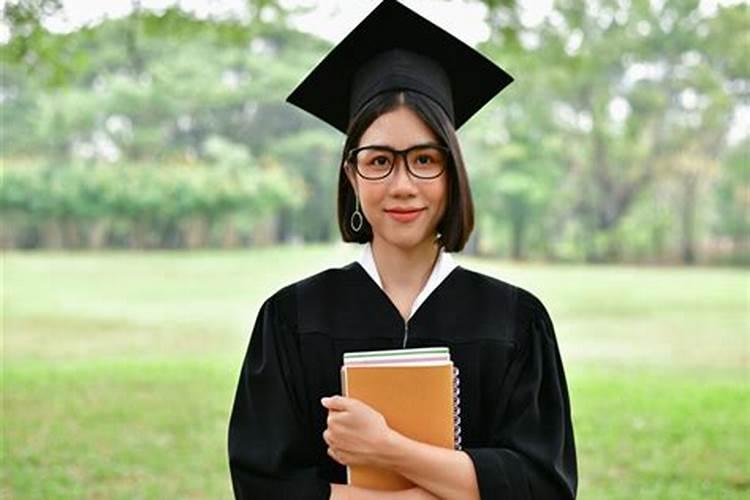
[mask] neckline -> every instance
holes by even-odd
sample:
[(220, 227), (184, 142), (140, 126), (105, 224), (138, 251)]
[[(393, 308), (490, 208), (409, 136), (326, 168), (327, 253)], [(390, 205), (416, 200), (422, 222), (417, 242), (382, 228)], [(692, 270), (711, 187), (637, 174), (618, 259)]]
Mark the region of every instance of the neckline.
[(412, 313), (410, 317), (406, 319), (402, 316), (400, 311), (383, 289), (376, 283), (359, 261), (353, 262), (360, 271), (365, 276), (368, 283), (377, 290), (378, 295), (388, 304), (390, 308), (395, 314), (402, 324), (406, 325), (413, 321), (417, 316), (440, 290), (446, 282), (450, 280), (455, 275), (455, 271), (461, 269), (461, 265), (456, 265), (422, 302)]
[[(435, 258), (432, 263), (431, 270), (426, 281), (418, 292), (412, 303), (406, 320), (410, 319), (422, 304), (457, 265), (451, 254), (445, 252), (443, 248), (439, 248)], [(363, 246), (361, 254), (357, 261), (379, 288), (385, 292), (375, 258), (371, 243), (369, 242)]]

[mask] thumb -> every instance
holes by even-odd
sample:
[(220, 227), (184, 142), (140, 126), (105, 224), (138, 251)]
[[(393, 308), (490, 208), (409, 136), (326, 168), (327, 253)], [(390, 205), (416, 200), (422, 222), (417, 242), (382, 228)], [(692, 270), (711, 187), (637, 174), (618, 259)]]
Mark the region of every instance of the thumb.
[(330, 397), (323, 397), (321, 400), (321, 404), (326, 408), (330, 410), (339, 411), (346, 410), (349, 406), (349, 399), (339, 395), (335, 395)]

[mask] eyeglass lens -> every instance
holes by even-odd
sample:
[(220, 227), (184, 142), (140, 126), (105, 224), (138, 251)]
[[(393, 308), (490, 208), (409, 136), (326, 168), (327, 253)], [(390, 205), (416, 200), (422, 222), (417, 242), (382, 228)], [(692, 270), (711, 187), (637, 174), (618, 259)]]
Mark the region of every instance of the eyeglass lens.
[(369, 179), (380, 179), (389, 175), (393, 169), (396, 162), (396, 158), (399, 154), (405, 158), (409, 172), (417, 178), (430, 179), (439, 176), (444, 169), (447, 159), (446, 153), (442, 148), (431, 146), (422, 146), (402, 151), (398, 151), (388, 148), (374, 146), (362, 148), (356, 151), (354, 158), (358, 172), (362, 177)]

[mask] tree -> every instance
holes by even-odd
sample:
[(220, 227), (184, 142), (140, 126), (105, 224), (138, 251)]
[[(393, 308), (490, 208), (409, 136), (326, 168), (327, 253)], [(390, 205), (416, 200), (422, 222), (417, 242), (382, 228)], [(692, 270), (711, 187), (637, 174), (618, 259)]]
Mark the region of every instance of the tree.
[[(566, 0), (557, 2), (546, 18), (534, 26), (525, 21), (521, 9), (486, 1), (491, 10), (488, 19), (494, 33), (486, 46), (524, 80), (521, 115), (535, 119), (544, 134), (557, 134), (565, 145), (556, 161), (567, 169), (567, 179), (560, 184), (569, 190), (557, 198), (554, 213), (563, 213), (567, 222), (579, 224), (586, 240), (587, 260), (613, 260), (623, 256), (624, 242), (619, 239), (618, 226), (646, 187), (679, 174), (675, 162), (686, 164), (677, 152), (688, 150), (707, 159), (716, 158), (723, 145), (736, 96), (727, 90), (730, 82), (743, 79), (745, 74), (735, 55), (724, 61), (705, 54), (704, 46), (709, 37), (727, 39), (713, 44), (732, 49), (732, 55), (741, 52), (730, 31), (722, 32), (721, 27), (737, 27), (748, 22), (738, 20), (747, 8), (721, 8), (713, 15), (702, 12), (698, 1), (658, 3), (640, 0), (627, 4), (609, 0), (582, 3)], [(683, 222), (685, 241), (692, 240), (689, 213), (694, 203), (686, 192)], [(529, 140), (510, 129), (509, 142)], [(533, 113), (539, 102), (545, 103), (550, 113)], [(684, 258), (691, 259), (693, 243), (685, 243)], [(506, 123), (513, 122), (508, 112), (504, 114)], [(564, 228), (566, 223), (548, 226)]]
[(728, 240), (731, 245), (731, 255), (741, 263), (747, 264), (750, 260), (750, 204), (750, 139), (746, 138), (741, 142), (734, 144), (723, 159), (715, 193), (715, 202), (717, 209), (713, 231), (724, 240)]

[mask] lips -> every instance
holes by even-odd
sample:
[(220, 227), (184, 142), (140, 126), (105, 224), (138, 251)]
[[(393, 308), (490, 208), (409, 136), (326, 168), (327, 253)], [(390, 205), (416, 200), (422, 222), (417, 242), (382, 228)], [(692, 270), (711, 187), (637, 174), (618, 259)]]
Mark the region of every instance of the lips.
[(386, 209), (385, 211), (390, 217), (399, 222), (410, 222), (417, 218), (425, 209), (423, 208), (408, 208), (396, 207), (398, 208)]

